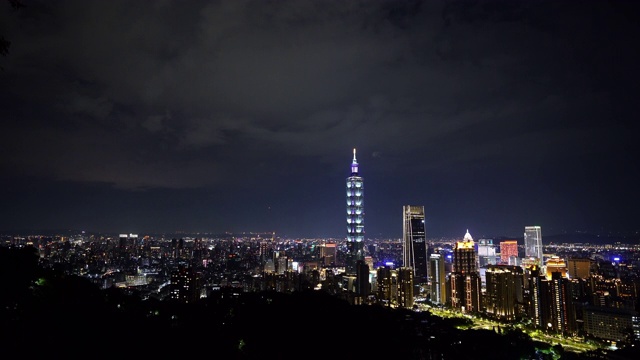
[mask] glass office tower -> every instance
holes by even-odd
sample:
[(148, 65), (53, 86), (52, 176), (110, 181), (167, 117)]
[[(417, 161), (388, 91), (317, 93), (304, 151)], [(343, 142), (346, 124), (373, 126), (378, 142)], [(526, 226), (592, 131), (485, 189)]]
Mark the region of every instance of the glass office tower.
[(533, 258), (538, 266), (544, 265), (543, 258), (543, 249), (541, 231), (541, 226), (526, 226), (524, 234), (525, 257), (530, 259)]
[(414, 275), (414, 282), (417, 284), (424, 284), (428, 283), (428, 279), (427, 275), (428, 267), (427, 249), (425, 227), (425, 217), (424, 206), (417, 206), (407, 205), (403, 207), (403, 266), (412, 268)]
[(359, 176), (358, 163), (356, 159), (356, 149), (353, 149), (353, 158), (351, 166), (351, 175), (346, 179), (347, 223), (347, 249), (345, 271), (348, 274), (356, 274), (356, 265), (358, 260), (364, 260), (364, 233), (363, 182), (363, 178)]

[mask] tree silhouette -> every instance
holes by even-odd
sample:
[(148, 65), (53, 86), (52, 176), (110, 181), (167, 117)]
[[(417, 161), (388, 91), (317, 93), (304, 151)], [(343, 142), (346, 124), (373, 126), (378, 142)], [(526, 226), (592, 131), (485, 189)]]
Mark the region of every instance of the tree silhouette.
[(40, 273), (37, 250), (32, 246), (20, 248), (0, 247), (0, 284), (3, 284), (3, 291), (0, 292), (0, 304), (5, 311), (15, 311), (31, 294), (31, 288), (37, 279)]
[[(9, 49), (11, 45), (11, 41), (10, 41), (0, 34), (0, 55), (5, 56), (9, 55)], [(13, 9), (17, 10), (26, 6), (22, 1), (18, 0), (8, 0), (8, 1)], [(0, 65), (0, 69), (4, 69), (1, 67)]]

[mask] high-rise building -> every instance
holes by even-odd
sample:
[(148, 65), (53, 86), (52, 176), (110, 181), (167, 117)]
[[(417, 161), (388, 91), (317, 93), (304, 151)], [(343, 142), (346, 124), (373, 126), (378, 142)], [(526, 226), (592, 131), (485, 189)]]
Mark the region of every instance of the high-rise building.
[(397, 290), (398, 282), (397, 271), (388, 266), (381, 266), (376, 270), (377, 274), (376, 278), (377, 284), (376, 288), (377, 290), (376, 296), (378, 300), (379, 304), (389, 307), (395, 307), (397, 304)]
[(531, 321), (532, 325), (538, 328), (542, 328), (547, 325), (543, 323), (542, 312), (543, 306), (541, 298), (543, 294), (541, 290), (541, 281), (545, 277), (541, 275), (541, 271), (539, 266), (535, 264), (524, 268), (525, 274), (524, 278), (525, 280), (525, 291), (524, 298), (526, 305), (526, 311)]
[(357, 303), (362, 304), (365, 298), (370, 294), (371, 288), (369, 281), (369, 267), (364, 260), (358, 260), (356, 264), (356, 271), (357, 271), (355, 288), (356, 288), (355, 292), (357, 296)]
[(265, 262), (263, 267), (265, 273), (274, 273), (275, 271), (275, 264), (273, 258), (267, 258)]
[(260, 261), (263, 268), (264, 268), (267, 261), (269, 259), (272, 257), (273, 250), (272, 247), (272, 243), (271, 243), (267, 241), (261, 241), (260, 244), (259, 251)]
[(201, 274), (192, 267), (181, 266), (171, 272), (170, 285), (169, 287), (170, 291), (170, 300), (183, 303), (194, 303), (199, 297), (201, 285)]
[(572, 258), (568, 260), (568, 268), (569, 276), (574, 279), (578, 278), (585, 279), (589, 277), (591, 273), (591, 269), (593, 265), (593, 261), (588, 258)]
[(515, 265), (519, 265), (517, 264), (518, 252), (518, 246), (516, 240), (508, 240), (500, 242), (500, 259), (502, 264)]
[(136, 234), (120, 234), (119, 237), (119, 249), (122, 253), (131, 252), (133, 253), (134, 250), (138, 244), (138, 235)]
[(579, 289), (573, 289), (573, 283), (566, 276), (566, 270), (562, 269), (561, 263), (564, 261), (556, 261), (556, 259), (551, 259), (551, 266), (547, 265), (547, 270), (551, 267), (550, 277), (537, 265), (531, 265), (530, 267), (524, 268), (525, 274), (524, 278), (526, 282), (525, 302), (527, 303), (527, 312), (533, 326), (537, 328), (564, 334), (573, 334), (577, 331), (576, 312), (576, 308), (571, 295)]
[(542, 320), (541, 328), (558, 333), (569, 334), (576, 330), (576, 317), (574, 305), (571, 299), (571, 283), (569, 279), (562, 276), (562, 273), (558, 271), (553, 271), (551, 279), (544, 277), (540, 279), (540, 313)]
[(413, 269), (414, 278), (414, 284), (426, 284), (428, 281), (427, 272), (428, 274), (427, 249), (425, 227), (425, 217), (424, 206), (417, 206), (407, 205), (403, 207), (403, 267), (409, 268)]
[(551, 256), (545, 263), (546, 274), (545, 275), (546, 279), (551, 280), (554, 273), (559, 273), (560, 278), (568, 278), (567, 269), (568, 271), (566, 264), (564, 260), (557, 256)]
[(320, 254), (320, 258), (324, 266), (335, 265), (336, 261), (337, 249), (335, 243), (324, 243), (319, 246)]
[(276, 272), (279, 274), (284, 274), (286, 271), (291, 269), (291, 267), (292, 259), (289, 257), (285, 255), (281, 255), (277, 258), (276, 267)]
[(414, 273), (412, 268), (401, 267), (397, 272), (398, 276), (398, 306), (402, 308), (408, 309), (412, 309), (414, 304), (414, 295), (413, 290), (414, 284), (413, 275)]
[(486, 291), (484, 296), (485, 302), (485, 310), (486, 314), (492, 317), (503, 320), (511, 321), (516, 319), (518, 307), (518, 303), (522, 301), (522, 295), (523, 271), (521, 267), (509, 265), (489, 265), (486, 271)]
[(353, 152), (353, 158), (351, 166), (351, 175), (346, 179), (347, 223), (347, 252), (345, 262), (345, 272), (351, 275), (355, 275), (357, 271), (356, 264), (358, 260), (364, 260), (364, 208), (363, 195), (364, 191), (363, 178), (359, 176), (358, 163), (356, 159), (356, 150), (354, 147)]
[(430, 298), (432, 303), (443, 305), (446, 303), (446, 282), (445, 261), (442, 255), (438, 253), (430, 254), (429, 264), (430, 263), (429, 273), (430, 283)]
[(537, 264), (541, 266), (544, 265), (543, 252), (543, 248), (541, 232), (541, 226), (526, 226), (524, 234), (525, 257), (529, 259), (534, 259)]
[(462, 241), (457, 241), (454, 247), (453, 262), (453, 270), (450, 277), (451, 285), (451, 306), (467, 313), (477, 313), (481, 311), (481, 279), (477, 267), (475, 244), (468, 230)]
[(467, 231), (462, 241), (457, 241), (454, 247), (453, 262), (453, 272), (464, 274), (473, 273), (477, 272), (476, 252), (475, 247), (475, 243), (468, 230)]
[(493, 239), (483, 239), (478, 239), (478, 267), (484, 267), (488, 265), (493, 265), (497, 264), (497, 259), (496, 255), (495, 246), (493, 243)]

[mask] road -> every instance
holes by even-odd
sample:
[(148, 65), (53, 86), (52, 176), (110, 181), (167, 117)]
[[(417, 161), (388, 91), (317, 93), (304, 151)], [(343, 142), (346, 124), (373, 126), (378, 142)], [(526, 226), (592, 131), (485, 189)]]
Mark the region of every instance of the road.
[(553, 345), (560, 344), (564, 349), (575, 352), (583, 352), (591, 350), (595, 350), (603, 346), (590, 341), (586, 341), (584, 338), (576, 337), (567, 337), (549, 333), (539, 330), (533, 330), (526, 328), (521, 324), (514, 324), (512, 325), (473, 316), (463, 314), (459, 312), (429, 306), (420, 304), (421, 310), (430, 312), (434, 315), (441, 317), (457, 317), (466, 318), (472, 321), (472, 325), (468, 329), (481, 329), (494, 330), (510, 326), (514, 326), (520, 329), (530, 336), (532, 339), (544, 342)]

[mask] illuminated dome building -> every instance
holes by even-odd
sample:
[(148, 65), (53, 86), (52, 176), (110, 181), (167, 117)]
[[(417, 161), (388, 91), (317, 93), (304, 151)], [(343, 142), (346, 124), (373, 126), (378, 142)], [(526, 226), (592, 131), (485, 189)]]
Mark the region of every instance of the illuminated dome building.
[(459, 309), (466, 313), (475, 313), (480, 312), (481, 300), (481, 279), (477, 268), (475, 244), (468, 230), (463, 239), (463, 241), (457, 241), (454, 247), (453, 262), (453, 270), (451, 274), (451, 301), (452, 307)]

